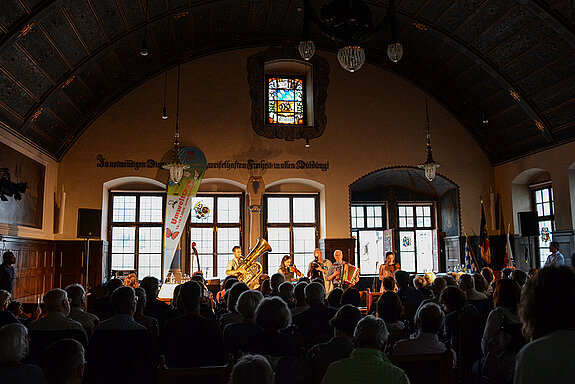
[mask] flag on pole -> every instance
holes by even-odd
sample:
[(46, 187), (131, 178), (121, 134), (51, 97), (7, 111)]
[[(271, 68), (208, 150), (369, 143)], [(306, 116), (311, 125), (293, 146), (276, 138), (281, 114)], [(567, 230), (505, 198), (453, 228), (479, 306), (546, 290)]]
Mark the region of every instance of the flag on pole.
[(468, 238), (466, 235), (465, 252), (465, 268), (468, 273), (476, 273), (479, 271), (478, 270), (473, 257), (471, 253), (471, 248), (469, 244)]
[(484, 212), (483, 201), (481, 201), (481, 226), (480, 243), (479, 245), (481, 253), (481, 257), (487, 264), (491, 264), (491, 259), (490, 246), (488, 230)]
[(513, 261), (513, 256), (511, 246), (509, 228), (509, 224), (508, 226), (507, 233), (506, 248), (504, 260), (504, 268), (511, 267), (513, 264), (512, 259)]

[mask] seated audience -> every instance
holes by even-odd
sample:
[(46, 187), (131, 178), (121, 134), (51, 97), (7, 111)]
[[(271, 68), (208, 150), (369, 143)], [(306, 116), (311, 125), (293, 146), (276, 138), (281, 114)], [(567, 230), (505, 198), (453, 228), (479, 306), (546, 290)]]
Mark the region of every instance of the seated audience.
[(21, 362), (28, 352), (28, 332), (25, 326), (19, 323), (12, 323), (4, 326), (0, 328), (0, 383), (13, 384), (41, 384), (45, 383), (42, 371), (38, 366), (29, 364), (22, 364)]
[(9, 312), (22, 324), (26, 325), (32, 320), (28, 318), (27, 318), (23, 310), (22, 303), (21, 303), (17, 301), (10, 301), (6, 309)]
[(47, 312), (46, 316), (42, 318), (29, 323), (28, 328), (31, 331), (49, 331), (72, 330), (79, 330), (83, 333), (87, 340), (86, 332), (82, 324), (77, 321), (67, 317), (70, 311), (70, 303), (66, 291), (56, 288), (46, 293), (43, 298), (45, 304), (45, 308)]
[(395, 272), (394, 276), (396, 284), (398, 288), (397, 293), (401, 301), (404, 305), (408, 303), (415, 303), (419, 304), (424, 298), (422, 293), (416, 289), (409, 286), (410, 277), (408, 272), (401, 270)]
[(226, 351), (236, 356), (243, 349), (247, 339), (251, 336), (263, 330), (260, 326), (255, 323), (255, 313), (256, 309), (263, 297), (260, 291), (249, 290), (240, 294), (236, 306), (236, 310), (243, 318), (242, 322), (239, 322), (226, 325), (223, 332), (223, 340)]
[(494, 273), (492, 269), (488, 267), (483, 267), (481, 270), (480, 274), (484, 277), (488, 285), (488, 293), (492, 293), (494, 291), (495, 285), (495, 278)]
[(82, 384), (83, 380), (85, 354), (84, 347), (78, 341), (71, 339), (63, 339), (50, 344), (45, 353), (44, 375), (48, 384)]
[(394, 277), (390, 276), (385, 276), (387, 277), (384, 277), (381, 284), (382, 284), (382, 288), (383, 292), (395, 292), (396, 290), (396, 285)]
[(236, 311), (236, 306), (237, 302), (240, 295), (244, 292), (249, 290), (249, 286), (242, 282), (238, 282), (233, 285), (229, 291), (227, 299), (227, 312), (223, 314), (220, 318), (220, 325), (222, 329), (227, 325), (234, 323), (238, 323), (242, 321), (242, 315)]
[(123, 282), (123, 285), (130, 287), (131, 287), (134, 289), (138, 288), (139, 287), (138, 283), (138, 279), (135, 273), (131, 273), (127, 276), (126, 276)]
[(305, 300), (305, 288), (308, 283), (304, 282), (298, 282), (294, 288), (295, 306), (291, 311), (292, 313), (292, 317), (300, 313), (301, 313), (309, 308)]
[(136, 310), (133, 316), (135, 321), (149, 330), (152, 335), (154, 342), (156, 342), (158, 338), (159, 334), (159, 325), (157, 319), (144, 315), (144, 310), (147, 300), (145, 291), (142, 287), (138, 287), (134, 290), (137, 298)]
[(506, 267), (508, 268), (503, 268), (501, 271), (501, 279), (510, 279), (511, 277), (512, 271), (513, 273), (514, 268)]
[(445, 275), (444, 278), (446, 281), (447, 286), (457, 286), (456, 277), (451, 273), (449, 273)]
[(477, 314), (480, 312), (472, 305), (466, 304), (466, 296), (457, 286), (447, 286), (442, 292), (440, 296), (440, 304), (443, 308), (446, 314), (443, 330), (440, 337), (445, 342), (450, 342), (454, 350), (458, 351), (459, 341), (459, 313)]
[(146, 305), (144, 309), (144, 314), (157, 319), (160, 326), (161, 327), (170, 316), (171, 312), (170, 306), (157, 298), (159, 291), (159, 281), (156, 277), (148, 276), (142, 280), (140, 285), (146, 292)]
[(279, 291), (279, 287), (284, 281), (285, 283), (285, 277), (283, 274), (279, 273), (274, 273), (271, 277), (270, 282), (272, 291), (269, 296), (280, 296)]
[(270, 296), (272, 292), (271, 283), (270, 279), (268, 278), (263, 281), (259, 289), (262, 294), (266, 297)]
[(322, 335), (331, 332), (329, 322), (334, 316), (337, 310), (325, 306), (325, 293), (324, 286), (316, 282), (312, 282), (305, 287), (305, 295), (309, 308), (305, 311), (293, 317), (293, 321), (299, 334), (306, 335)]
[(461, 291), (465, 293), (467, 300), (483, 300), (488, 299), (486, 295), (477, 291), (475, 288), (475, 284), (472, 275), (466, 274), (462, 274), (459, 278), (458, 282), (458, 286)]
[(356, 288), (350, 287), (345, 290), (342, 295), (341, 299), (340, 306), (348, 305), (349, 304), (358, 307), (361, 305), (361, 299), (360, 292)]
[(511, 274), (511, 279), (518, 283), (520, 287), (524, 286), (528, 278), (528, 276), (526, 272), (520, 269), (514, 269)]
[(280, 332), (290, 326), (291, 322), (291, 313), (285, 302), (278, 297), (269, 297), (262, 300), (257, 307), (255, 323), (263, 329), (261, 332), (254, 334), (247, 339), (245, 346), (245, 351), (275, 357), (290, 356), (295, 358), (299, 357), (299, 348), (297, 343), (294, 338), (285, 335)]
[(393, 356), (425, 354), (431, 354), (442, 353), (446, 351), (446, 347), (444, 343), (440, 342), (438, 338), (438, 334), (442, 329), (445, 317), (444, 313), (437, 303), (429, 302), (421, 306), (416, 314), (415, 321), (418, 330), (415, 337), (398, 341), (393, 348)]
[(478, 273), (473, 273), (472, 277), (474, 281), (474, 286), (476, 291), (485, 295), (489, 298), (489, 285), (487, 281), (482, 275)]
[(329, 293), (327, 297), (327, 301), (328, 305), (330, 308), (339, 309), (341, 305), (341, 298), (343, 294), (343, 289), (338, 287), (336, 287), (330, 292)]
[(94, 315), (85, 311), (86, 305), (86, 293), (83, 287), (78, 284), (73, 284), (66, 287), (65, 291), (66, 291), (70, 300), (70, 312), (68, 317), (79, 322), (84, 328), (88, 336), (91, 337), (97, 324), (99, 323), (99, 319)]
[(114, 313), (113, 317), (103, 321), (95, 327), (95, 331), (105, 331), (124, 330), (128, 331), (133, 330), (142, 330), (146, 329), (144, 326), (136, 322), (133, 316), (136, 309), (136, 297), (134, 289), (130, 287), (123, 286), (116, 289), (112, 294), (110, 300)]
[(287, 282), (287, 281), (279, 285), (279, 295), (286, 303), (290, 309), (291, 310), (295, 308), (294, 290), (294, 286), (291, 282)]
[(393, 365), (382, 351), (385, 347), (389, 334), (383, 320), (369, 315), (358, 322), (354, 334), (356, 349), (351, 353), (351, 357), (332, 363), (327, 370), (322, 383), (327, 384), (335, 384), (340, 383), (345, 384), (359, 382), (364, 384), (381, 383), (408, 384), (409, 381), (403, 370)]
[[(227, 290), (231, 288), (233, 284), (239, 281), (236, 276), (231, 275), (227, 275), (224, 279), (221, 284), (221, 288), (219, 292), (216, 295), (216, 302), (219, 303), (222, 301)], [(262, 278), (263, 274), (259, 277)], [(261, 285), (261, 280), (260, 283)]]
[(434, 295), (428, 286), (430, 283), (428, 284), (426, 279), (424, 276), (418, 275), (413, 278), (413, 284), (416, 289), (421, 292), (424, 298), (426, 299), (430, 298)]
[(270, 364), (266, 358), (260, 355), (245, 355), (239, 359), (235, 365), (231, 374), (229, 384), (272, 384), (274, 381), (274, 373)]
[(521, 349), (517, 355), (514, 380), (515, 384), (547, 383), (560, 384), (572, 383), (575, 376), (575, 365), (570, 361), (575, 354), (575, 276), (572, 270), (566, 267), (556, 268), (543, 268), (531, 279), (527, 281), (522, 293), (519, 308), (520, 317), (523, 323), (523, 331), (530, 342)]
[(309, 350), (307, 355), (309, 360), (313, 356), (328, 359), (337, 360), (349, 357), (354, 348), (353, 339), (353, 335), (356, 325), (361, 320), (362, 315), (358, 308), (352, 305), (348, 304), (341, 307), (337, 312), (335, 316), (331, 319), (330, 323), (334, 331), (334, 335), (329, 342), (317, 344)]
[(447, 285), (445, 278), (441, 277), (436, 277), (436, 279), (429, 286), (429, 287), (433, 294), (433, 297), (429, 300), (437, 304), (439, 304), (439, 298), (443, 290)]
[(160, 333), (159, 346), (160, 354), (164, 355), (168, 367), (193, 367), (224, 364), (225, 360), (222, 340), (219, 328), (215, 321), (206, 319), (200, 316), (200, 307), (202, 288), (196, 281), (189, 281), (182, 285), (178, 299), (182, 304), (186, 314), (167, 321)]
[(384, 292), (380, 297), (377, 303), (377, 313), (378, 317), (384, 320), (386, 325), (386, 329), (390, 332), (405, 330), (405, 324), (400, 320), (403, 314), (403, 305), (398, 295), (394, 292)]
[(106, 287), (107, 295), (94, 299), (94, 315), (96, 315), (100, 321), (108, 319), (113, 316), (113, 309), (110, 302), (110, 297), (114, 290), (122, 286), (123, 282), (119, 279), (115, 278), (108, 281)]
[[(28, 324), (30, 320), (20, 319), (19, 316), (24, 312), (20, 311), (13, 312), (15, 311), (9, 309), (10, 304), (12, 303), (11, 299), (11, 295), (8, 291), (0, 290), (0, 327), (9, 324), (13, 323), (17, 323)], [(38, 306), (33, 314), (32, 313), (31, 319), (34, 320), (38, 319), (42, 312)]]

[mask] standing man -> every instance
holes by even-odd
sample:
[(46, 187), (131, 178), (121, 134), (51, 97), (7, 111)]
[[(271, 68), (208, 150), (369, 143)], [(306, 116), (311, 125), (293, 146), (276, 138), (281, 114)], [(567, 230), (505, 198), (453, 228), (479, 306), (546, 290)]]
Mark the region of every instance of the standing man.
[(341, 287), (342, 285), (341, 277), (343, 270), (343, 266), (346, 262), (343, 259), (343, 254), (341, 250), (336, 250), (334, 253), (334, 257), (335, 261), (328, 270), (327, 276), (327, 280), (331, 281), (334, 287)]
[(564, 264), (564, 256), (560, 253), (559, 248), (559, 243), (555, 241), (551, 241), (550, 244), (549, 249), (551, 253), (548, 257), (544, 267), (552, 267), (550, 266), (556, 267), (563, 266)]
[(317, 278), (321, 278), (324, 282), (324, 286), (326, 294), (330, 292), (333, 288), (332, 282), (327, 279), (327, 273), (332, 264), (331, 261), (322, 258), (322, 253), (320, 249), (314, 249), (314, 260), (309, 263), (308, 268), (307, 276), (311, 279)]
[(13, 292), (13, 283), (15, 274), (13, 265), (15, 264), (16, 260), (14, 254), (10, 251), (6, 251), (3, 255), (3, 262), (0, 266), (0, 289), (9, 292), (11, 295)]
[(242, 252), (240, 246), (235, 246), (232, 248), (232, 252), (234, 256), (234, 258), (230, 260), (227, 264), (226, 271), (226, 275), (230, 275), (237, 276), (239, 273), (238, 268), (240, 264), (240, 260), (242, 259)]

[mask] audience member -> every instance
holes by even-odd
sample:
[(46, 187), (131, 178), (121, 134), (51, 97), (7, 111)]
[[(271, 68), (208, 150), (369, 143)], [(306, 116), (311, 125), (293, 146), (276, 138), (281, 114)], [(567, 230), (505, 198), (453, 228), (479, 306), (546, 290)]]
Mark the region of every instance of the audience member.
[(488, 267), (483, 267), (481, 270), (481, 275), (484, 277), (488, 284), (488, 293), (492, 293), (494, 291), (495, 285), (495, 278), (494, 273), (492, 269)]
[(439, 298), (443, 290), (447, 285), (446, 279), (442, 277), (437, 277), (429, 287), (433, 294), (433, 297), (429, 300), (437, 304), (439, 304)]
[(304, 282), (298, 282), (294, 288), (295, 303), (295, 308), (291, 309), (292, 317), (298, 314), (303, 312), (309, 308), (305, 300), (305, 288), (308, 283)]
[(330, 331), (329, 323), (330, 319), (334, 317), (336, 310), (332, 308), (325, 306), (325, 293), (324, 286), (316, 282), (312, 282), (305, 287), (305, 295), (309, 308), (305, 311), (293, 317), (293, 322), (297, 328), (297, 332), (303, 335), (318, 335), (325, 334)]
[(495, 308), (489, 313), (486, 324), (481, 344), (483, 354), (487, 353), (487, 345), (489, 341), (502, 327), (505, 322), (514, 324), (521, 323), (517, 311), (521, 293), (521, 288), (514, 280), (508, 279), (501, 279), (497, 281), (495, 290), (493, 296), (493, 303)]
[[(239, 281), (236, 276), (231, 275), (227, 275), (224, 279), (221, 284), (221, 288), (219, 292), (216, 295), (216, 302), (219, 303), (222, 301), (225, 294), (228, 289), (230, 289), (233, 284)], [(260, 278), (261, 279), (261, 278), (266, 275), (261, 275)], [(262, 279), (261, 281), (260, 279), (260, 285), (262, 281)]]
[(238, 282), (233, 285), (229, 291), (229, 294), (227, 298), (227, 305), (228, 311), (220, 317), (220, 325), (222, 329), (227, 325), (234, 323), (238, 323), (242, 321), (242, 315), (237, 312), (236, 307), (237, 302), (240, 295), (244, 292), (249, 290), (249, 286), (242, 282)]
[(423, 297), (427, 299), (432, 297), (433, 293), (429, 287), (429, 286), (433, 282), (427, 283), (427, 279), (424, 276), (418, 275), (413, 278), (413, 284), (416, 289), (422, 293)]
[(415, 337), (398, 341), (393, 348), (393, 356), (425, 354), (431, 354), (442, 353), (446, 351), (446, 347), (444, 343), (440, 342), (438, 338), (439, 333), (443, 327), (445, 317), (444, 313), (438, 304), (432, 302), (428, 302), (421, 307), (416, 314), (415, 321), (418, 330)]
[(235, 365), (231, 374), (229, 384), (272, 384), (274, 381), (274, 373), (270, 364), (264, 356), (258, 355), (245, 355), (239, 359)]
[(21, 324), (26, 325), (30, 322), (30, 321), (31, 320), (24, 316), (25, 314), (23, 310), (22, 304), (18, 301), (10, 301), (10, 302), (6, 308), (6, 310), (12, 314)]
[(501, 271), (501, 279), (510, 279), (511, 277), (511, 273), (513, 272), (514, 268), (506, 267), (508, 268), (503, 268)]
[(96, 326), (95, 330), (98, 331), (123, 330), (142, 330), (146, 329), (144, 326), (136, 322), (133, 317), (136, 309), (136, 296), (133, 288), (124, 286), (123, 286), (116, 289), (112, 294), (110, 300), (114, 313), (113, 317), (103, 321)]
[(146, 292), (146, 305), (144, 309), (144, 314), (157, 319), (160, 326), (161, 327), (170, 316), (171, 312), (170, 306), (157, 298), (159, 290), (159, 280), (152, 276), (147, 276), (141, 281), (140, 285)]
[(44, 374), (48, 384), (82, 384), (84, 371), (85, 358), (85, 353), (84, 348), (81, 343), (73, 339), (63, 339), (50, 344), (46, 350), (45, 355)]
[(351, 357), (332, 363), (327, 370), (322, 383), (326, 384), (339, 383), (346, 384), (356, 382), (360, 379), (363, 384), (380, 383), (409, 384), (409, 381), (403, 370), (393, 365), (383, 353), (389, 334), (386, 328), (384, 321), (375, 317), (368, 315), (358, 322), (354, 334), (355, 341), (357, 348), (351, 353)]
[(489, 284), (485, 278), (479, 273), (473, 273), (472, 277), (474, 281), (474, 286), (476, 291), (483, 294), (487, 297), (489, 297)]
[(28, 332), (25, 326), (19, 323), (12, 323), (4, 326), (0, 328), (0, 383), (13, 384), (43, 384), (45, 381), (41, 370), (38, 366), (29, 364), (22, 364), (21, 362), (28, 352), (29, 345), (28, 342)]
[(398, 295), (394, 292), (384, 292), (377, 302), (377, 311), (378, 317), (384, 320), (386, 325), (386, 329), (391, 332), (396, 331), (401, 331), (405, 329), (405, 324), (400, 320), (403, 313), (403, 305)]
[(135, 273), (131, 273), (127, 276), (126, 276), (123, 282), (123, 285), (130, 287), (131, 287), (134, 289), (138, 288), (139, 287), (138, 283), (138, 279)]
[(263, 330), (260, 326), (255, 323), (255, 313), (256, 309), (263, 297), (260, 291), (249, 290), (241, 293), (236, 305), (236, 310), (243, 318), (242, 322), (239, 322), (226, 325), (223, 332), (223, 341), (227, 352), (232, 353), (235, 357), (243, 349), (247, 339), (251, 336)]
[(484, 294), (479, 292), (475, 289), (475, 285), (474, 280), (472, 276), (468, 274), (462, 274), (459, 278), (458, 282), (458, 286), (461, 291), (465, 293), (467, 300), (484, 300), (488, 297)]
[(453, 273), (447, 273), (444, 277), (444, 278), (446, 282), (447, 286), (457, 286), (456, 278), (454, 277)]
[(84, 328), (88, 336), (91, 337), (95, 328), (99, 323), (98, 317), (85, 311), (86, 305), (86, 293), (83, 287), (78, 284), (73, 284), (66, 287), (65, 290), (67, 292), (70, 303), (70, 310), (68, 317), (79, 322)]
[(440, 304), (447, 315), (446, 316), (444, 324), (444, 328), (441, 337), (443, 342), (450, 342), (454, 350), (457, 350), (459, 345), (459, 321), (458, 323), (459, 313), (478, 314), (478, 310), (472, 305), (466, 304), (466, 296), (457, 286), (447, 286), (442, 292), (440, 296)]
[(395, 272), (394, 276), (398, 289), (397, 293), (401, 300), (402, 304), (411, 303), (420, 303), (424, 298), (422, 293), (413, 287), (409, 287), (410, 276), (408, 272), (401, 270)]
[[(11, 299), (11, 294), (7, 291), (0, 289), (0, 327), (9, 324), (13, 323), (17, 323), (28, 324), (30, 320), (18, 319), (22, 312), (14, 312), (8, 308), (12, 302)], [(35, 320), (38, 319), (42, 312), (38, 306), (31, 317), (31, 320)]]
[(107, 295), (94, 299), (94, 315), (96, 315), (100, 321), (108, 319), (112, 317), (114, 312), (110, 302), (110, 298), (113, 291), (123, 285), (122, 280), (115, 278), (108, 281), (106, 285)]
[(159, 334), (159, 325), (157, 319), (144, 315), (144, 310), (147, 300), (145, 291), (142, 287), (138, 287), (134, 290), (137, 298), (136, 310), (133, 316), (135, 321), (149, 330), (152, 335), (153, 341), (156, 342), (158, 338)]
[(274, 273), (271, 277), (270, 282), (272, 291), (269, 296), (280, 296), (279, 291), (279, 287), (284, 281), (285, 283), (285, 277), (283, 274), (279, 273)]
[(361, 305), (361, 298), (359, 290), (353, 287), (350, 287), (345, 290), (342, 295), (340, 303), (340, 307), (348, 304), (358, 307)]
[(270, 296), (272, 292), (271, 283), (270, 279), (269, 278), (265, 280), (264, 280), (261, 285), (260, 288), (260, 292), (266, 297)]
[(390, 276), (387, 276), (383, 278), (382, 283), (382, 288), (383, 292), (395, 292), (396, 288), (396, 285), (394, 277)]
[(521, 349), (517, 356), (514, 383), (519, 384), (544, 383), (564, 384), (572, 383), (575, 376), (575, 365), (571, 363), (571, 359), (575, 354), (575, 276), (572, 270), (566, 267), (544, 268), (525, 284), (520, 301), (519, 312), (523, 325), (524, 334), (531, 342)]
[(254, 322), (264, 330), (251, 336), (246, 340), (245, 351), (275, 357), (289, 356), (299, 358), (299, 348), (297, 342), (292, 337), (284, 335), (280, 331), (290, 326), (291, 322), (291, 313), (284, 301), (277, 297), (271, 297), (261, 300), (256, 310), (256, 317)]
[(328, 342), (317, 344), (308, 351), (308, 360), (313, 356), (333, 360), (337, 360), (349, 357), (354, 348), (353, 339), (353, 335), (356, 325), (361, 320), (362, 315), (358, 308), (352, 305), (348, 304), (341, 307), (330, 321), (332, 327), (334, 332), (334, 336)]
[(329, 307), (336, 309), (336, 310), (340, 308), (341, 304), (341, 298), (343, 294), (343, 289), (339, 287), (335, 287), (331, 292), (330, 291), (327, 297), (327, 303)]
[(430, 271), (431, 272), (427, 272), (423, 275), (425, 280), (425, 285), (427, 286), (431, 284), (436, 278), (436, 277), (435, 273)]
[(565, 264), (565, 259), (564, 257), (559, 250), (559, 243), (555, 241), (551, 241), (549, 245), (549, 250), (551, 253), (547, 258), (544, 267), (555, 267), (564, 266)]
[(57, 288), (48, 292), (44, 295), (43, 299), (47, 313), (45, 317), (31, 322), (28, 326), (29, 331), (45, 331), (74, 330), (79, 330), (83, 333), (87, 341), (87, 336), (83, 326), (77, 321), (67, 317), (70, 311), (70, 303), (66, 291)]
[(167, 367), (191, 367), (221, 364), (225, 361), (221, 336), (217, 322), (200, 317), (200, 306), (202, 291), (200, 284), (194, 281), (189, 281), (182, 285), (178, 299), (182, 302), (185, 314), (171, 320), (167, 321), (160, 333), (159, 347), (160, 353), (165, 356)]
[(290, 311), (295, 308), (295, 303), (294, 292), (295, 288), (293, 284), (287, 281), (279, 285), (279, 295), (284, 301), (287, 304)]
[(518, 283), (521, 288), (526, 282), (528, 278), (528, 276), (526, 272), (520, 269), (515, 269), (511, 274), (511, 279)]

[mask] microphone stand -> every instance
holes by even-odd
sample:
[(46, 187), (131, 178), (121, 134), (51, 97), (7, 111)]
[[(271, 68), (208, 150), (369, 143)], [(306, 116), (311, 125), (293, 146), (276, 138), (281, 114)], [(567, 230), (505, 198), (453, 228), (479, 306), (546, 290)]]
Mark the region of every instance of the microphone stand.
[(375, 292), (376, 292), (376, 286), (377, 278), (379, 277), (379, 273), (378, 266), (379, 261), (377, 261), (376, 264), (376, 276), (375, 274), (374, 279), (372, 285), (372, 291)]

